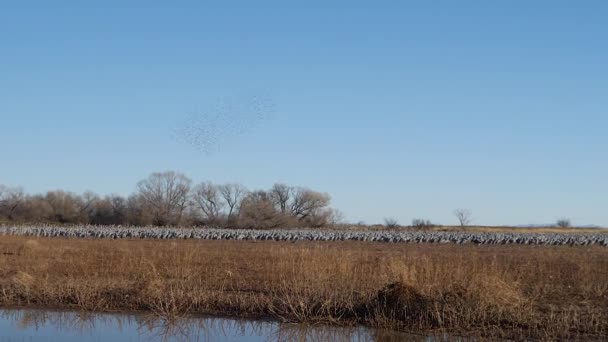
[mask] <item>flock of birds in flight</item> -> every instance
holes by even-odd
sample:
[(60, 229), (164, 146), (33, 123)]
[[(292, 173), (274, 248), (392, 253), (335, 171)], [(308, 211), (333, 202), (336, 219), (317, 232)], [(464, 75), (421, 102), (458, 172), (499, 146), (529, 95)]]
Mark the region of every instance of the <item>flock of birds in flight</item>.
[(248, 134), (258, 126), (272, 117), (275, 109), (275, 104), (269, 97), (256, 95), (252, 96), (235, 96), (222, 98), (209, 107), (194, 114), (190, 114), (173, 128), (172, 136), (177, 142), (185, 144), (200, 152), (208, 154), (218, 152), (223, 145), (229, 144), (231, 139)]

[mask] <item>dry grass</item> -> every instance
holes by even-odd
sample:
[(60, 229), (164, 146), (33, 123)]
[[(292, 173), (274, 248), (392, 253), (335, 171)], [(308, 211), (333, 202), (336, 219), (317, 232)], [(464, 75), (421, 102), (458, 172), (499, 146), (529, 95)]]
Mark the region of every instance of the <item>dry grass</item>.
[(258, 317), (262, 316), (296, 322), (347, 324), (363, 323), (372, 326), (419, 332), (442, 330), (473, 335), (520, 338), (569, 339), (576, 337), (608, 338), (608, 249), (599, 247), (478, 246), (382, 244), (355, 242), (323, 243), (301, 243), (183, 240), (178, 241), (58, 239), (29, 239), (24, 237), (0, 236), (0, 306), (74, 308), (90, 311), (151, 311), (166, 317), (195, 313)]

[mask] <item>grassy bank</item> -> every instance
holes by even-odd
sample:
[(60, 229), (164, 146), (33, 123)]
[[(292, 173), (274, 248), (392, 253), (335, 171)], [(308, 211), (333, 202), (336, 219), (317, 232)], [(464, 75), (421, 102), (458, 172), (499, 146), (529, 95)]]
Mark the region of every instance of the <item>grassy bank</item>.
[(443, 329), (453, 332), (498, 337), (572, 338), (576, 337), (608, 337), (608, 249), (599, 247), (545, 247), (519, 246), (393, 245), (357, 242), (311, 243), (173, 240), (175, 241), (64, 239), (36, 239), (3, 235), (0, 239), (0, 306), (15, 306), (69, 308), (94, 311), (150, 311), (169, 317), (192, 313), (271, 317), (285, 321), (342, 324), (362, 324), (418, 332)]

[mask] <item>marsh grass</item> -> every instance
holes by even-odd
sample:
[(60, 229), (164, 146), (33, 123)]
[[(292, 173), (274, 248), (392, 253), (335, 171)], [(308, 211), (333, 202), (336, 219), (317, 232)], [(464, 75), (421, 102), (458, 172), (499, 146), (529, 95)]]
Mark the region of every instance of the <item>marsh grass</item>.
[(568, 339), (579, 337), (608, 338), (608, 248), (596, 247), (482, 246), (382, 244), (357, 242), (311, 243), (177, 240), (173, 241), (143, 240), (37, 239), (3, 235), (0, 239), (0, 305), (48, 308), (68, 308), (86, 311), (148, 311), (170, 319), (196, 313), (249, 317), (268, 317), (288, 322), (325, 323), (347, 325), (357, 324), (415, 332), (441, 331), (478, 336), (519, 338)]

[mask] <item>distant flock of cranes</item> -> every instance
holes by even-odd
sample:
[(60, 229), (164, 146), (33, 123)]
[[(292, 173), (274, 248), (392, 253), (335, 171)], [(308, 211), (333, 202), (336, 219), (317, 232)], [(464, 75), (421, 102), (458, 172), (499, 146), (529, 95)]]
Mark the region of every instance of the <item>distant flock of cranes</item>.
[(396, 243), (443, 243), (493, 245), (550, 245), (577, 246), (596, 245), (608, 247), (608, 234), (596, 233), (533, 233), (499, 232), (399, 231), (360, 231), (297, 229), (254, 230), (216, 228), (135, 227), (109, 226), (74, 226), (64, 227), (37, 225), (35, 226), (0, 226), (0, 235), (9, 235), (41, 237), (86, 238), (111, 239), (193, 239), (216, 240), (281, 241), (358, 241)]

